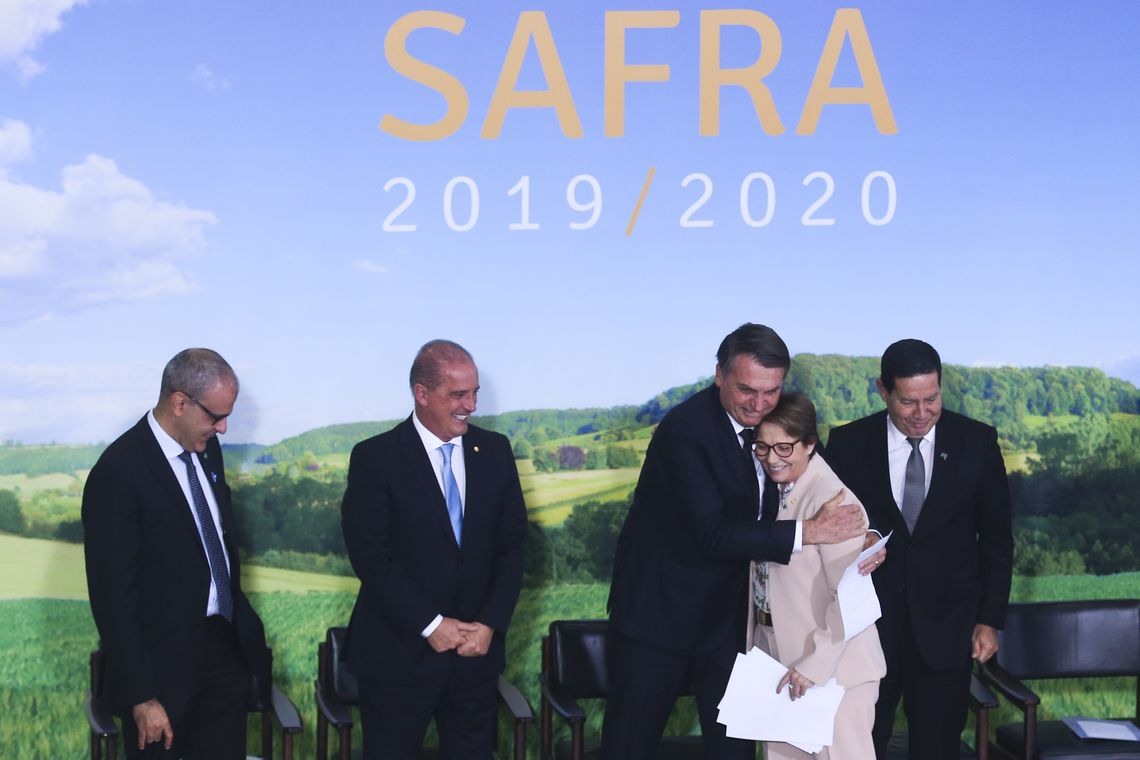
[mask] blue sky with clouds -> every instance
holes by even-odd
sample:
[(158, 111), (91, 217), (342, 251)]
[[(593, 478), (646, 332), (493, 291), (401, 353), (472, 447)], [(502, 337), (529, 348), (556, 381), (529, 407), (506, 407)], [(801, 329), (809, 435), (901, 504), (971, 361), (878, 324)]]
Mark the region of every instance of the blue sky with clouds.
[[(444, 115), (443, 97), (394, 71), (385, 58), (385, 36), (396, 19), (428, 7), (411, 1), (302, 3), (129, 0), (3, 0), (0, 4), (0, 439), (77, 442), (109, 440), (154, 402), (162, 363), (185, 345), (210, 345), (231, 359), (244, 383), (229, 440), (266, 442), (328, 423), (397, 417), (411, 409), (405, 374), (416, 347), (432, 337), (453, 337), (473, 351), (481, 367), (481, 412), (642, 402), (660, 390), (712, 372), (714, 348), (723, 334), (747, 319), (773, 325), (796, 352), (877, 355), (889, 341), (909, 335), (927, 338), (949, 362), (968, 364), (1081, 364), (1140, 382), (1140, 338), (1136, 336), (1138, 117), (1140, 3), (858, 3), (899, 131), (882, 136), (864, 105), (826, 106), (814, 135), (793, 134), (839, 3), (772, 2), (757, 6), (780, 30), (781, 58), (766, 81), (787, 133), (768, 137), (742, 90), (722, 92), (720, 136), (698, 135), (701, 11), (732, 7), (705, 3), (441, 2), (429, 7), (464, 17), (461, 34), (421, 28), (409, 37), (408, 52), (460, 79), (469, 97), (469, 116), (455, 135), (435, 142), (400, 141), (378, 129), (385, 114), (427, 124)], [(568, 140), (551, 109), (511, 109), (498, 140), (478, 136), (520, 13), (544, 11), (585, 136)], [(627, 64), (668, 64), (668, 82), (627, 84), (624, 136), (604, 137), (604, 12), (616, 9), (679, 10), (676, 27), (626, 32)], [(861, 208), (862, 183), (876, 170), (893, 178), (897, 205), (889, 224), (870, 225)], [(741, 182), (764, 173), (776, 198), (768, 224), (752, 228), (741, 217)], [(721, 65), (730, 68), (753, 62), (763, 46), (749, 29), (725, 29)], [(517, 87), (543, 90), (547, 82), (531, 46)], [(834, 224), (805, 226), (802, 215), (825, 193), (826, 179), (804, 180), (817, 171), (829, 175), (835, 187), (815, 215)], [(852, 87), (862, 80), (846, 44), (833, 84)], [(750, 184), (748, 215), (763, 222), (767, 188), (762, 177)], [(417, 226), (414, 232), (385, 232), (385, 221), (409, 195), (399, 176), (415, 187), (414, 200), (392, 223)], [(582, 175), (572, 200), (586, 206), (600, 189), (601, 211), (589, 229), (590, 210), (571, 209), (567, 185)], [(869, 214), (886, 213), (886, 180), (869, 183)], [(650, 166), (656, 172), (632, 234), (625, 232)], [(521, 177), (528, 177), (529, 230), (508, 229), (522, 218)], [(680, 220), (707, 188), (710, 196), (690, 217), (705, 226), (683, 227)]]

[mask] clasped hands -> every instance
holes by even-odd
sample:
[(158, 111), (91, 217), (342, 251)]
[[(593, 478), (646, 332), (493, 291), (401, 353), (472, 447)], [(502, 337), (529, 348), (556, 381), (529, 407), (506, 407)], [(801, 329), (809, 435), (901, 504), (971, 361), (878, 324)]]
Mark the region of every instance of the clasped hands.
[(478, 622), (467, 622), (445, 617), (440, 624), (427, 638), (429, 645), (437, 652), (441, 653), (454, 650), (462, 657), (476, 657), (485, 655), (489, 649), (494, 630), (488, 626)]

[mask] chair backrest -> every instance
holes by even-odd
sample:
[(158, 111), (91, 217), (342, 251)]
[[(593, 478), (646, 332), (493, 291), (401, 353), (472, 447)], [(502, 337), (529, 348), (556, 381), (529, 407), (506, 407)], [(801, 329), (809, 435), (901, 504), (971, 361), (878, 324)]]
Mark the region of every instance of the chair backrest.
[(1112, 676), (1140, 676), (1140, 600), (1098, 600), (1010, 604), (1005, 625), (999, 636), (998, 663), (1016, 677), (1023, 679)]
[(353, 705), (359, 704), (358, 684), (356, 676), (349, 671), (342, 657), (344, 650), (347, 627), (332, 627), (327, 630), (326, 649), (328, 655), (329, 675), (328, 684), (343, 703)]
[(548, 676), (552, 683), (576, 698), (594, 698), (608, 696), (609, 682), (606, 654), (608, 620), (563, 620), (552, 622), (549, 627), (550, 659)]

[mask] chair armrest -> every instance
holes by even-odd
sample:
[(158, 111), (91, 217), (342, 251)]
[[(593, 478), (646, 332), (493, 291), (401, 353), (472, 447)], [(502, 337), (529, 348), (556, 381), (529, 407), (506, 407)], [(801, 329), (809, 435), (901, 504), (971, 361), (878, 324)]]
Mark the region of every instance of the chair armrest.
[(1011, 674), (999, 665), (991, 661), (980, 666), (979, 671), (979, 679), (986, 685), (991, 687), (1013, 703), (1024, 713), (1030, 706), (1035, 707), (1040, 704), (1040, 697)]
[(325, 693), (318, 680), (314, 684), (315, 700), (319, 711), (330, 723), (338, 728), (351, 727), (353, 723), (351, 712), (333, 693)]
[(975, 712), (984, 709), (996, 709), (999, 705), (997, 695), (981, 681), (977, 676), (972, 674), (971, 678), (969, 698), (970, 709)]
[(118, 735), (118, 728), (113, 716), (101, 700), (88, 694), (84, 706), (86, 716), (90, 731), (100, 736), (112, 737)]
[(516, 721), (533, 721), (534, 713), (529, 703), (518, 688), (504, 678), (500, 676), (497, 683), (497, 689), (499, 698), (509, 711)]
[(559, 690), (552, 687), (543, 681), (542, 686), (542, 692), (545, 699), (557, 713), (565, 719), (573, 722), (584, 721), (586, 717), (585, 711), (579, 705), (575, 699)]
[(271, 689), (271, 698), (273, 713), (282, 730), (287, 733), (299, 733), (302, 729), (302, 720), (298, 710), (290, 698), (282, 692), (274, 685)]

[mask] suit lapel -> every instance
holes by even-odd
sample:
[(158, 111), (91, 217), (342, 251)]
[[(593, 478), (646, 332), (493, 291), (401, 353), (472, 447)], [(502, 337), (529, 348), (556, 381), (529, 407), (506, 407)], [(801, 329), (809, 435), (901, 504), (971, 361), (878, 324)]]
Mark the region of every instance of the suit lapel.
[(714, 431), (713, 436), (717, 443), (722, 459), (727, 462), (735, 478), (750, 496), (754, 514), (759, 510), (760, 498), (758, 478), (754, 464), (750, 469), (742, 453), (742, 439), (735, 431), (725, 411), (721, 405), (714, 386), (708, 390), (714, 423), (713, 427)]
[(482, 439), (481, 432), (472, 426), (463, 437), (465, 476), (466, 480), (464, 506), (464, 536), (471, 535), (468, 530), (483, 519), (484, 515), (478, 505), (491, 503), (485, 495), (490, 486), (486, 476), (489, 470), (485, 465), (485, 458), (489, 456), (485, 443)]
[(435, 473), (433, 463), (424, 447), (423, 442), (409, 417), (400, 427), (399, 432), (401, 447), (407, 469), (414, 477), (418, 491), (424, 495), (423, 502), (429, 517), (449, 540), (452, 546), (458, 547), (452, 530), (446, 502)]
[[(960, 448), (959, 430), (952, 416), (944, 412), (935, 429), (935, 443), (930, 486), (916, 526), (916, 532), (923, 523), (923, 516), (930, 510), (936, 513), (943, 501), (942, 495), (951, 486), (956, 459)], [(933, 522), (927, 518), (926, 523)]]
[[(166, 497), (165, 499), (158, 498), (154, 500), (156, 509), (172, 509), (178, 514), (179, 518), (199, 546), (202, 541), (185, 495), (170, 465), (150, 428), (145, 416), (136, 428), (137, 441), (142, 454), (141, 458), (154, 479), (160, 486)], [(203, 547), (202, 555), (205, 560), (205, 552)]]
[(877, 414), (871, 426), (867, 452), (871, 466), (868, 471), (873, 473), (873, 487), (875, 491), (874, 503), (887, 507), (887, 515), (878, 515), (880, 519), (885, 517), (890, 527), (889, 530), (908, 532), (901, 510), (894, 497), (890, 475), (890, 469), (887, 446), (887, 413), (884, 411)]

